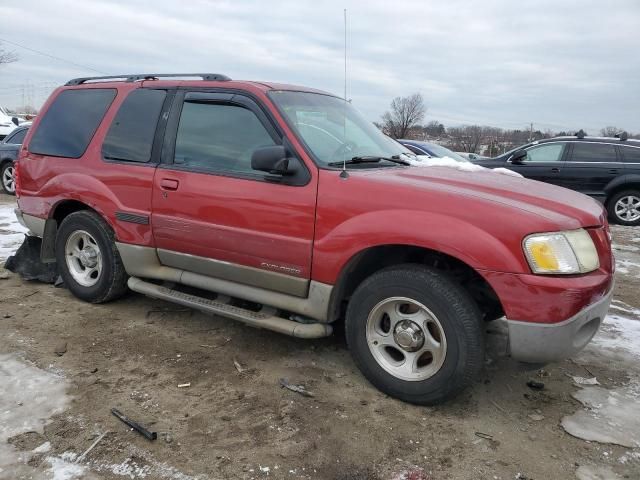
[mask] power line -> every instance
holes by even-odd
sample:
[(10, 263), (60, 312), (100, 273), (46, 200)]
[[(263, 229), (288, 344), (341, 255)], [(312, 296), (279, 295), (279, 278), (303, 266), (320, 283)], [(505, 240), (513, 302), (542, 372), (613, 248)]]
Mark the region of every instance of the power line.
[(53, 59), (59, 61), (73, 65), (82, 68), (86, 70), (90, 70), (97, 73), (108, 75), (108, 73), (88, 66), (79, 64), (72, 61), (43, 52), (26, 46), (15, 42), (0, 38), (0, 41), (13, 45), (18, 47)]

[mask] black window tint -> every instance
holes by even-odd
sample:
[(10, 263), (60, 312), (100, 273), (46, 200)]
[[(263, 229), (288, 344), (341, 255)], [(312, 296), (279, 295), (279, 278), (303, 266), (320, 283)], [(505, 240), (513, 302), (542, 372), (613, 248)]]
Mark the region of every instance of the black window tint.
[(166, 95), (166, 91), (139, 88), (133, 91), (128, 95), (119, 109), (111, 125), (103, 143), (102, 152), (104, 158), (108, 160), (123, 160), (137, 162), (148, 162), (151, 157), (151, 152), (157, 124)]
[(573, 151), (571, 160), (575, 162), (616, 162), (617, 160), (615, 146), (610, 144), (605, 144), (586, 142), (577, 142), (573, 144)]
[(78, 158), (83, 155), (108, 108), (116, 95), (116, 89), (82, 89), (80, 90), (65, 90), (58, 95), (45, 113), (29, 144), (29, 151), (38, 154), (63, 157)]
[(176, 140), (174, 164), (188, 167), (199, 170), (237, 172), (257, 174), (251, 167), (251, 156), (256, 148), (275, 145), (275, 143), (261, 122), (251, 110), (240, 106), (224, 104), (185, 102), (182, 111)]
[(5, 142), (7, 143), (14, 144), (22, 144), (28, 130), (24, 129), (12, 134), (9, 138), (7, 138)]
[(640, 148), (626, 147), (621, 147), (621, 151), (623, 152), (624, 160), (625, 162), (636, 163), (640, 163)]

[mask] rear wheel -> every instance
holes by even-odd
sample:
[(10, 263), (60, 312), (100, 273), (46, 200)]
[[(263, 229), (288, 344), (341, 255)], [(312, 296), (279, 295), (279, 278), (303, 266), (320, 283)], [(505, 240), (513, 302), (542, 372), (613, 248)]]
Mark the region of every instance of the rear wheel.
[(626, 191), (620, 192), (611, 197), (607, 205), (609, 214), (612, 220), (619, 224), (631, 226), (640, 225), (640, 191), (632, 190), (628, 190)]
[(75, 296), (85, 301), (93, 303), (102, 303), (119, 297), (127, 291), (127, 276), (115, 244), (115, 237), (111, 229), (97, 213), (85, 210), (73, 213), (66, 217), (62, 223), (56, 235), (56, 258), (59, 270), (65, 284)]
[(9, 161), (2, 164), (0, 168), (0, 183), (4, 192), (10, 195), (15, 195), (15, 165), (13, 161)]
[(484, 356), (484, 343), (481, 314), (476, 304), (463, 288), (438, 271), (417, 265), (402, 265), (378, 271), (363, 282), (354, 293), (349, 303), (346, 318), (346, 334), (348, 344), (357, 365), (368, 380), (378, 388), (391, 396), (416, 404), (436, 404), (453, 397), (471, 383), (482, 367)]

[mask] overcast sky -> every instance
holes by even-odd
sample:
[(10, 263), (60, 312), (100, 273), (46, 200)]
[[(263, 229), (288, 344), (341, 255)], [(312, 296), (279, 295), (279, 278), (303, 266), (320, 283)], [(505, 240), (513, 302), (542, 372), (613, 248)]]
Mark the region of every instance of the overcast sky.
[(508, 128), (526, 128), (531, 121), (536, 128), (555, 130), (585, 128), (590, 134), (609, 124), (640, 133), (640, 1), (547, 1), (482, 0), (476, 2), (447, 0), (341, 1), (163, 0), (92, 1), (25, 0), (0, 3), (0, 38), (79, 64), (65, 63), (4, 42), (2, 46), (20, 55), (20, 61), (0, 68), (0, 104), (10, 107), (22, 105), (22, 96), (39, 106), (53, 87), (73, 77), (96, 74), (93, 69), (110, 74), (185, 71), (222, 72), (235, 79), (265, 80), (307, 85), (343, 95), (343, 9), (348, 8), (348, 98), (373, 121), (379, 119), (393, 97), (421, 92), (428, 107), (426, 121), (437, 120), (449, 125), (477, 123)]

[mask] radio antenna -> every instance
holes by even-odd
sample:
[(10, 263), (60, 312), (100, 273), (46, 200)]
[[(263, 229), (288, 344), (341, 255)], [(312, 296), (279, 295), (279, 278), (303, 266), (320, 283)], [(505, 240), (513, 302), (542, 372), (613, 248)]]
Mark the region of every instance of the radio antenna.
[[(347, 102), (347, 10), (345, 7), (344, 12), (344, 101), (343, 124), (343, 139), (346, 144), (346, 124)], [(347, 153), (343, 143), (343, 167), (342, 171), (340, 175), (341, 178), (348, 178), (348, 174), (346, 170), (346, 159)]]

